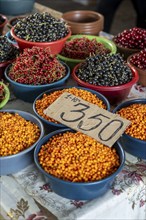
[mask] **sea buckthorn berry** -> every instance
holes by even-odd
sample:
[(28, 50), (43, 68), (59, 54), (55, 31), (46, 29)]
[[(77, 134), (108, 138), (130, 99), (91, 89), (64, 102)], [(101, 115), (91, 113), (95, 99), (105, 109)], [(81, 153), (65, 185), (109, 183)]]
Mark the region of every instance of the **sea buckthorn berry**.
[(6, 112), (0, 112), (0, 156), (7, 156), (16, 154), (30, 147), (37, 141), (40, 136), (40, 130), (38, 126), (30, 121), (25, 120), (25, 119), (18, 114), (16, 113), (14, 114)]
[(72, 88), (64, 89), (55, 91), (49, 94), (44, 94), (42, 98), (37, 100), (35, 104), (35, 106), (37, 113), (45, 119), (52, 122), (57, 123), (59, 123), (58, 122), (51, 118), (45, 114), (44, 115), (44, 110), (50, 105), (65, 92), (71, 93), (72, 94), (83, 99), (84, 100), (90, 103), (97, 105), (101, 108), (107, 109), (106, 108), (106, 107), (102, 100), (101, 100), (94, 94), (86, 90), (80, 89), (74, 87)]
[(140, 104), (136, 103), (126, 107), (125, 107), (121, 109), (117, 112), (120, 116), (127, 119), (131, 121), (131, 123), (126, 130), (125, 133), (135, 138), (146, 141), (146, 104)]
[(43, 169), (50, 174), (61, 179), (66, 180), (73, 182), (88, 182), (100, 180), (110, 175), (115, 172), (118, 168), (120, 164), (119, 157), (116, 151), (113, 147), (110, 148), (100, 143), (94, 139), (86, 135), (79, 132), (72, 133), (74, 132), (68, 132), (61, 134), (56, 135), (51, 138), (46, 144), (42, 145), (38, 155), (39, 162)]

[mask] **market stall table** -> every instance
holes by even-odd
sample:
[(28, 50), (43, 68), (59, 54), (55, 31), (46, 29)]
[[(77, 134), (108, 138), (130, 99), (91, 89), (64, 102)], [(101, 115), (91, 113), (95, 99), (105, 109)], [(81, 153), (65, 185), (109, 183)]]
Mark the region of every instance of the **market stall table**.
[[(44, 177), (40, 173), (34, 164), (32, 164), (16, 174), (0, 177), (1, 203), (1, 219), (9, 220), (10, 219), (27, 220), (36, 219), (41, 220), (46, 219), (51, 220), (60, 219), (64, 220), (87, 219), (118, 219), (141, 220), (146, 218), (146, 161), (139, 158), (137, 158), (126, 153), (126, 162), (123, 170), (116, 178), (109, 191), (101, 197), (95, 199), (90, 201), (76, 201), (63, 198), (53, 192), (50, 187), (45, 181)], [(11, 93), (11, 97), (4, 109), (16, 109), (26, 111), (34, 114), (31, 103), (28, 103), (18, 99)], [(134, 85), (127, 99), (142, 98), (146, 98), (146, 88), (139, 85)], [(61, 13), (58, 12), (35, 3), (34, 11), (47, 11), (55, 15), (60, 17)], [(75, 85), (71, 78), (67, 83), (67, 85)]]

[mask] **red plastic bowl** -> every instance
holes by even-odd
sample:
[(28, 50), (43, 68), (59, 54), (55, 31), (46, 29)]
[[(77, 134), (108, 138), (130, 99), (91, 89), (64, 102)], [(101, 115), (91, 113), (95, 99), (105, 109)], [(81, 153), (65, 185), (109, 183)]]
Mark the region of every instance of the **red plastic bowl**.
[(48, 42), (37, 42), (27, 41), (16, 36), (14, 32), (14, 28), (16, 27), (12, 27), (11, 30), (11, 34), (13, 37), (17, 42), (20, 49), (29, 48), (33, 48), (31, 47), (36, 46), (46, 48), (46, 47), (50, 48), (50, 53), (55, 55), (61, 52), (62, 49), (66, 41), (71, 35), (71, 31), (69, 28), (69, 32), (67, 36), (63, 38), (56, 41)]
[(81, 63), (77, 65), (76, 65), (73, 70), (72, 72), (72, 76), (74, 80), (75, 80), (77, 84), (86, 88), (89, 88), (93, 90), (97, 91), (105, 96), (112, 105), (119, 103), (125, 99), (128, 95), (133, 85), (137, 82), (139, 78), (137, 70), (134, 67), (130, 66), (131, 69), (133, 74), (133, 77), (131, 81), (125, 84), (117, 86), (98, 86), (91, 84), (85, 82), (79, 79), (76, 74), (76, 70), (80, 67)]

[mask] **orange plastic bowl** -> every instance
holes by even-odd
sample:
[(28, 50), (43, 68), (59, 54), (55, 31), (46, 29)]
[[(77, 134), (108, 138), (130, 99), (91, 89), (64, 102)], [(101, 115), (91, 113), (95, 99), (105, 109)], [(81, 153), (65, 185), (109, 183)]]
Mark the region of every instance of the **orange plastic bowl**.
[(50, 53), (55, 55), (61, 52), (62, 49), (66, 41), (71, 35), (71, 31), (69, 28), (69, 32), (68, 35), (67, 35), (63, 38), (56, 41), (48, 42), (34, 42), (25, 40), (20, 38), (15, 35), (14, 30), (15, 27), (12, 27), (11, 30), (11, 34), (13, 37), (17, 42), (20, 49), (29, 48), (33, 48), (31, 47), (36, 46), (46, 48), (46, 47), (50, 49)]
[(126, 99), (133, 85), (137, 82), (139, 78), (137, 70), (134, 67), (130, 66), (131, 69), (133, 74), (133, 77), (131, 81), (125, 84), (117, 86), (99, 86), (91, 84), (90, 84), (79, 79), (76, 74), (76, 70), (80, 67), (81, 63), (77, 65), (76, 65), (73, 70), (72, 72), (72, 76), (74, 80), (75, 80), (77, 84), (86, 88), (88, 88), (97, 91), (106, 97), (110, 103), (111, 105), (119, 103), (125, 99)]

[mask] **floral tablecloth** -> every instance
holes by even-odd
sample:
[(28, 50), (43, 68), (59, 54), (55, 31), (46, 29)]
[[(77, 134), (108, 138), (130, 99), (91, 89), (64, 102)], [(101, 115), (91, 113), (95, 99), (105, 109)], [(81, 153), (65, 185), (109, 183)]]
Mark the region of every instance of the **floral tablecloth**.
[[(57, 220), (55, 219), (64, 220), (78, 220), (80, 219), (85, 220), (108, 219), (142, 220), (146, 219), (146, 161), (126, 153), (126, 162), (124, 167), (120, 174), (116, 178), (108, 192), (101, 197), (90, 201), (76, 201), (63, 198), (54, 193), (51, 189), (48, 183), (46, 183), (44, 177), (40, 173), (34, 164), (32, 164), (23, 170), (13, 175), (3, 176), (0, 177), (0, 190), (1, 212), (1, 219), (26, 220)], [(139, 85), (134, 85), (127, 99), (142, 98), (146, 98), (146, 88)]]

